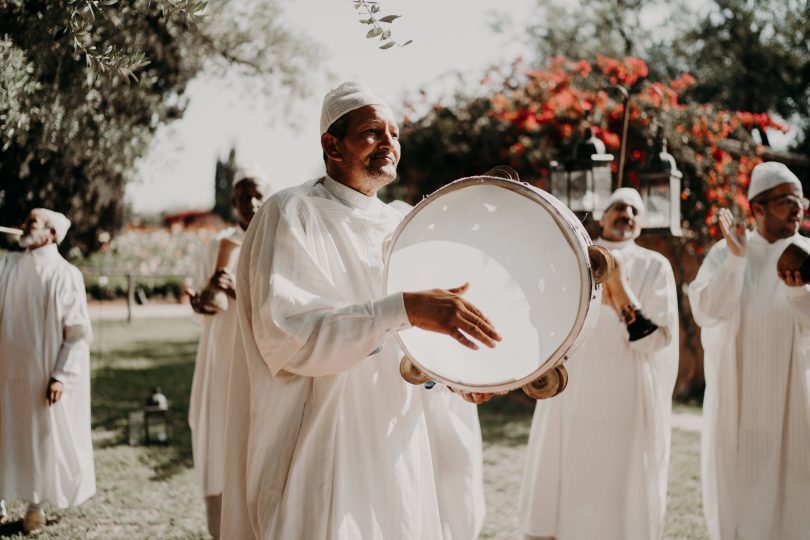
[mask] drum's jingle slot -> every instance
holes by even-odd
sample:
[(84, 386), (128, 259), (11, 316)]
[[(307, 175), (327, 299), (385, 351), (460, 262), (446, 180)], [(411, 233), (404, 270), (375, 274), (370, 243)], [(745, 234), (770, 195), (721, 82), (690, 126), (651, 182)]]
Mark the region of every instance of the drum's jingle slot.
[(414, 385), (423, 385), (432, 379), (424, 373), (417, 367), (414, 364), (408, 356), (403, 356), (400, 362), (400, 374), (405, 381)]
[(559, 394), (566, 388), (568, 380), (568, 374), (566, 368), (561, 365), (553, 368), (537, 379), (523, 386), (522, 389), (526, 395), (535, 400), (546, 399), (553, 397)]
[(594, 245), (589, 245), (587, 249), (591, 264), (594, 281), (598, 284), (600, 284), (607, 280), (607, 279), (614, 270), (616, 265), (615, 260), (609, 251), (605, 247)]

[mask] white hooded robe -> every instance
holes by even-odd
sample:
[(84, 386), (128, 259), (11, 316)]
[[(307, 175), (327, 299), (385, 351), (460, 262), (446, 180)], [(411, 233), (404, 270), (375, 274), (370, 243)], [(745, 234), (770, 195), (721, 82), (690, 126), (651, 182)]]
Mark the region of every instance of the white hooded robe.
[(626, 326), (611, 307), (603, 305), (594, 332), (565, 364), (569, 374), (568, 386), (559, 396), (537, 402), (531, 430), (520, 507), (521, 528), (527, 535), (539, 537), (552, 536), (559, 540), (615, 539), (620, 540), (647, 540), (660, 538), (663, 534), (669, 461), (671, 401), (678, 367), (678, 310), (674, 277), (670, 264), (661, 254), (641, 247), (631, 241), (616, 243), (599, 240), (598, 244), (620, 252), (624, 261), (631, 288), (640, 302), (642, 313), (659, 326), (652, 334), (630, 343)]
[(695, 319), (702, 329), (706, 386), (703, 409), (705, 427), (702, 435), (701, 462), (704, 512), (710, 537), (714, 540), (759, 539), (770, 538), (785, 540), (810, 538), (810, 347), (810, 286), (788, 287), (776, 275), (776, 261), (788, 243), (795, 242), (810, 250), (810, 241), (797, 235), (770, 244), (757, 232), (749, 232), (745, 257), (732, 256), (725, 241), (721, 240), (710, 250), (689, 290), (689, 299)]
[(252, 221), (243, 244), (237, 275), (240, 286), (237, 290), (241, 344), (237, 344), (229, 389), (225, 488), (223, 494), (222, 537), (226, 539), (471, 539), (477, 536), (484, 520), (481, 438), (475, 407), (448, 393), (409, 385), (399, 375), (400, 352), (391, 333), (409, 326), (401, 292), (383, 297), (383, 240), (401, 220), (402, 214), (373, 197), (365, 196), (327, 177), (278, 193), (268, 200)]
[[(48, 503), (61, 508), (80, 504), (95, 493), (95, 475), (91, 434), (89, 345), (92, 335), (83, 280), (80, 271), (61, 257), (54, 243), (32, 251), (8, 254), (0, 260), (0, 465), (0, 499), (18, 499)], [(61, 400), (49, 407), (45, 396), (51, 377), (65, 383)]]
[[(196, 359), (189, 406), (189, 423), (192, 433), (192, 446), (195, 468), (202, 491), (206, 497), (222, 494), (225, 438), (226, 403), (234, 341), (238, 328), (235, 300), (230, 298), (227, 310), (211, 315), (203, 315), (202, 329)], [(208, 283), (215, 270), (220, 241), (227, 238), (242, 242), (243, 232), (238, 226), (221, 231), (211, 243), (197, 279), (197, 290), (201, 291)]]

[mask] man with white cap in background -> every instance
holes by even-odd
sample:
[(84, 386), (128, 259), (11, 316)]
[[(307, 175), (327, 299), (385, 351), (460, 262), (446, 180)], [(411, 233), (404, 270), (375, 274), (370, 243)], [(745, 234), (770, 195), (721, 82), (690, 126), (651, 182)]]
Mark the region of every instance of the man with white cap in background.
[[(195, 470), (205, 499), (209, 534), (215, 539), (219, 538), (225, 443), (225, 426), (228, 384), (238, 324), (236, 315), (234, 267), (227, 262), (236, 262), (245, 231), (268, 193), (261, 172), (254, 169), (239, 171), (235, 177), (232, 200), (239, 226), (227, 228), (217, 234), (209, 246), (207, 255), (202, 262), (197, 280), (198, 291), (189, 291), (193, 310), (205, 316), (198, 348), (189, 406), (189, 423), (192, 433), (192, 446)], [(211, 291), (225, 295), (226, 304), (224, 310), (209, 301)]]
[(645, 207), (636, 189), (622, 187), (612, 194), (600, 221), (601, 237), (595, 243), (609, 249), (616, 259), (617, 268), (605, 284), (602, 310), (592, 334), (566, 363), (570, 378), (565, 392), (555, 398), (537, 402), (531, 430), (520, 504), (520, 524), (527, 539), (657, 539), (663, 536), (669, 460), (671, 399), (678, 368), (678, 310), (675, 283), (671, 265), (663, 255), (636, 245), (635, 240), (640, 234)]
[(688, 292), (694, 318), (702, 329), (706, 386), (703, 408), (705, 425), (702, 437), (702, 479), (704, 511), (711, 539), (806, 539), (810, 533), (810, 353), (810, 287), (802, 285), (798, 275), (777, 274), (777, 260), (788, 244), (797, 243), (807, 251), (810, 242), (797, 234), (807, 203), (798, 178), (783, 164), (768, 161), (753, 168), (747, 196), (757, 228), (748, 232), (743, 224), (734, 224), (730, 210), (719, 209), (719, 222), (724, 238), (710, 250)]
[[(83, 279), (78, 269), (62, 258), (57, 249), (70, 226), (70, 221), (62, 214), (44, 209), (31, 210), (22, 226), (23, 234), (18, 242), (26, 251), (9, 253), (0, 260), (0, 499), (27, 500), (29, 504), (23, 523), (25, 533), (34, 533), (46, 524), (42, 504), (46, 501), (58, 508), (78, 505), (95, 493), (95, 476), (91, 436), (89, 343), (92, 337)], [(0, 519), (5, 518), (5, 504), (0, 501)]]
[[(228, 405), (225, 489), (223, 493), (222, 536), (226, 539), (474, 539), (483, 523), (483, 495), (480, 433), (475, 408), (450, 392), (409, 385), (399, 375), (400, 354), (392, 332), (413, 326), (444, 333), (473, 349), (479, 347), (471, 339), (492, 347), (500, 338), (488, 319), (462, 297), (467, 285), (454, 289), (383, 295), (383, 242), (404, 215), (375, 197), (378, 189), (394, 180), (400, 155), (397, 124), (391, 108), (359, 82), (343, 83), (325, 96), (321, 119), (321, 140), (327, 175), (273, 195), (257, 214), (246, 234), (237, 271), (237, 308), (242, 341), (235, 354)], [(462, 394), (470, 401), (482, 401), (489, 395)]]

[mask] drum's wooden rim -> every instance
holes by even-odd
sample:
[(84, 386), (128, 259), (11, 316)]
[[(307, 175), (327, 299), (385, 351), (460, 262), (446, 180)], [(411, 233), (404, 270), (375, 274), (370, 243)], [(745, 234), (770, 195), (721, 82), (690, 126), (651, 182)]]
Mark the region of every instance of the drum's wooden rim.
[[(587, 246), (592, 244), (583, 227), (573, 214), (558, 200), (548, 193), (527, 183), (492, 176), (474, 176), (457, 180), (442, 187), (424, 198), (407, 214), (386, 243), (384, 250), (384, 294), (388, 296), (388, 280), (391, 256), (399, 236), (419, 211), (442, 196), (470, 186), (485, 185), (494, 185), (520, 194), (548, 209), (560, 230), (574, 252), (579, 262), (581, 284), (579, 306), (574, 324), (561, 344), (554, 352), (538, 369), (521, 379), (504, 383), (488, 385), (470, 385), (447, 379), (424, 367), (408, 350), (399, 333), (395, 333), (395, 337), (402, 352), (410, 358), (416, 366), (436, 381), (462, 390), (478, 392), (496, 392), (516, 389), (540, 377), (547, 371), (565, 361), (568, 353), (575, 344), (587, 322), (588, 317), (594, 298), (593, 292), (596, 285), (592, 276), (590, 259), (587, 254)], [(569, 228), (564, 228), (563, 223), (569, 224)]]

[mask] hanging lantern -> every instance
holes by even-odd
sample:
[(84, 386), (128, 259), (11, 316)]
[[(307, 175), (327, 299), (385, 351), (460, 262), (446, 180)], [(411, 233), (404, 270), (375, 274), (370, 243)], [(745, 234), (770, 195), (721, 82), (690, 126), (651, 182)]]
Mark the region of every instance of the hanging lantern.
[(161, 392), (160, 387), (155, 387), (151, 395), (147, 400), (146, 405), (143, 410), (144, 422), (145, 445), (168, 445), (168, 400)]
[(594, 136), (591, 129), (587, 127), (583, 140), (577, 143), (574, 150), (574, 156), (563, 164), (556, 162), (551, 162), (551, 193), (573, 211), (581, 214), (590, 213), (596, 221), (600, 219), (604, 205), (612, 193), (612, 185), (611, 164), (613, 160), (613, 155), (607, 153), (603, 142)]
[(683, 175), (678, 169), (674, 158), (667, 150), (666, 138), (658, 135), (655, 142), (655, 150), (652, 154), (650, 159), (639, 175), (640, 186), (639, 190), (645, 205), (646, 211), (644, 221), (644, 230), (668, 232), (674, 236), (681, 237), (683, 233), (681, 226), (681, 183)]

